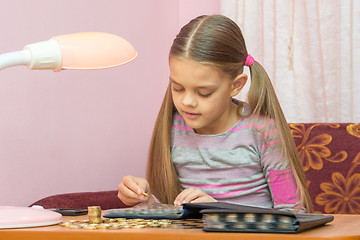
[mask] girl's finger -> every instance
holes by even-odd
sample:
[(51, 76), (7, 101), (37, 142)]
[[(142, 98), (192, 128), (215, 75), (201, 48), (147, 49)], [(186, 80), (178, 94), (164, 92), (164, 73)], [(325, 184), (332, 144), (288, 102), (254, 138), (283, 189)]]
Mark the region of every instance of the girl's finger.
[(184, 198), (182, 202), (183, 203), (190, 203), (190, 202), (195, 200), (201, 197), (206, 195), (205, 193), (197, 189), (196, 189), (192, 191), (189, 191), (185, 197)]
[(122, 182), (123, 182), (125, 186), (135, 194), (138, 196), (140, 196), (142, 192), (144, 192), (145, 191), (141, 188), (136, 180), (136, 178), (129, 176), (125, 177), (124, 177)]
[(207, 194), (202, 191), (201, 191), (197, 189), (192, 188), (188, 188), (181, 192), (176, 198), (174, 202), (175, 205), (180, 205), (184, 203), (188, 203), (202, 196), (207, 196)]
[(131, 189), (122, 182), (122, 183), (119, 184), (119, 196), (120, 194), (124, 197), (128, 199), (138, 199), (138, 195)]

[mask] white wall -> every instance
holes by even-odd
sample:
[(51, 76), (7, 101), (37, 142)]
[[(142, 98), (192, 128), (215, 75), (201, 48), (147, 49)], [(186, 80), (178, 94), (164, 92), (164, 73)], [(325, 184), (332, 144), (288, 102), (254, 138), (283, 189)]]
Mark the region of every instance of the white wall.
[(0, 19), (1, 25), (0, 54), (20, 50), (27, 44), (49, 39), (51, 36), (84, 31), (96, 31), (107, 32), (119, 35), (131, 42), (139, 54), (137, 59), (122, 67), (104, 70), (72, 71), (63, 71), (59, 73), (37, 70), (30, 71), (25, 67), (15, 67), (6, 69), (0, 72), (0, 205), (14, 205), (25, 206), (41, 198), (54, 194), (83, 191), (115, 190), (122, 177), (127, 174), (145, 176), (147, 152), (153, 125), (168, 82), (167, 54), (173, 39), (181, 26), (197, 15), (220, 13), (220, 0), (203, 0), (199, 1), (181, 0), (110, 0), (104, 1), (78, 0), (49, 1), (45, 0), (0, 0)]

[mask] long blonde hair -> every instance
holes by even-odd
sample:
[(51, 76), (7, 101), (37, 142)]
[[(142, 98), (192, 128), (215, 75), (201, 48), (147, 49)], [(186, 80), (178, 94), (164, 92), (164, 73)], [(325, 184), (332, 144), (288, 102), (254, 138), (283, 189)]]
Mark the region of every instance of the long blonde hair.
[[(237, 24), (227, 17), (220, 15), (204, 15), (194, 19), (182, 28), (174, 40), (170, 52), (169, 57), (173, 57), (190, 58), (201, 63), (210, 65), (227, 74), (233, 79), (243, 72), (244, 63), (248, 54), (241, 31)], [(300, 205), (304, 205), (308, 212), (312, 212), (312, 205), (306, 184), (305, 177), (291, 133), (270, 80), (264, 68), (256, 61), (250, 66), (251, 84), (247, 99), (251, 109), (251, 115), (261, 115), (274, 119), (276, 123), (283, 146), (283, 152), (286, 158), (288, 159), (298, 187), (298, 191), (301, 201)], [(162, 203), (172, 203), (181, 190), (180, 185), (176, 171), (171, 159), (170, 145), (171, 141), (172, 116), (175, 110), (172, 98), (170, 84), (169, 85), (155, 124), (149, 151), (147, 176), (152, 192)], [(241, 103), (239, 106), (239, 113), (243, 112)]]

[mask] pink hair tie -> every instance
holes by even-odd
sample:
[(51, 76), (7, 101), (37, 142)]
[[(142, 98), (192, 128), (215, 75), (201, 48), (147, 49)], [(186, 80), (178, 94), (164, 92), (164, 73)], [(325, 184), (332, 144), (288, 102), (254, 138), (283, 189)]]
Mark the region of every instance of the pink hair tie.
[(245, 61), (245, 66), (251, 66), (254, 62), (255, 61), (253, 57), (249, 54), (248, 55)]

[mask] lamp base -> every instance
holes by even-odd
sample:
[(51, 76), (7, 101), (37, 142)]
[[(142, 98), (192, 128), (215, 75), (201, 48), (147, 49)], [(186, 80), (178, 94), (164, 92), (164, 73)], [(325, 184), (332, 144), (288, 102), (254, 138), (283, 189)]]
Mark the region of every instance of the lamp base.
[(43, 226), (54, 225), (60, 223), (62, 218), (62, 215), (56, 212), (49, 210), (44, 209), (41, 207), (24, 207), (4, 206), (0, 206), (0, 229), (11, 228), (17, 228), (38, 227)]

